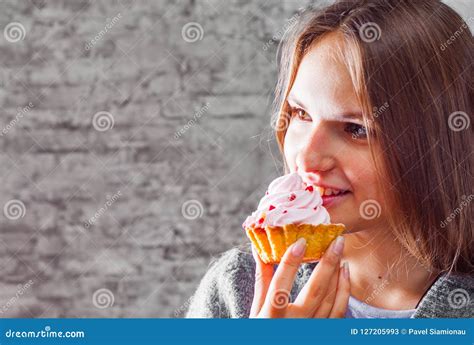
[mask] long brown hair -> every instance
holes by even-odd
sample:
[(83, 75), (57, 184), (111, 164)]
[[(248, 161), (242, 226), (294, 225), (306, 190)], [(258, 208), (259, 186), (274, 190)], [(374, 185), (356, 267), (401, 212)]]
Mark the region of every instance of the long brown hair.
[[(329, 33), (342, 33), (344, 40), (342, 58), (350, 73), (354, 89), (362, 107), (367, 128), (374, 135), (369, 144), (379, 176), (378, 182), (383, 189), (389, 209), (386, 214), (393, 232), (402, 245), (421, 262), (434, 270), (473, 274), (474, 269), (473, 230), (472, 226), (473, 214), (471, 201), (474, 197), (472, 188), (473, 158), (473, 132), (469, 122), (473, 107), (472, 63), (473, 59), (473, 38), (468, 26), (456, 12), (438, 0), (361, 0), (357, 1), (339, 1), (323, 9), (309, 8), (299, 14), (295, 25), (286, 32), (280, 47), (280, 68), (274, 104), (277, 142), (282, 153), (289, 118), (286, 99), (294, 81), (298, 67), (304, 55), (313, 44)], [(384, 153), (377, 159), (373, 149), (375, 139)]]

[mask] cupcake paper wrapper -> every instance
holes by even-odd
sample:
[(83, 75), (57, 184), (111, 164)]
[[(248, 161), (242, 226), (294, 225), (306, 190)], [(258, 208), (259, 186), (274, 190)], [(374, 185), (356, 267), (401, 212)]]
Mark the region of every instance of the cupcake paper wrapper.
[(265, 226), (265, 228), (253, 227), (246, 228), (246, 233), (249, 238), (255, 247), (262, 261), (267, 264), (279, 264), (287, 248), (301, 237), (305, 237), (307, 244), (305, 254), (303, 258), (303, 262), (311, 262), (318, 261), (322, 256), (332, 241), (339, 235), (344, 232), (345, 228), (344, 224), (321, 224), (317, 225), (305, 224), (295, 225), (297, 224), (290, 224), (280, 227)]

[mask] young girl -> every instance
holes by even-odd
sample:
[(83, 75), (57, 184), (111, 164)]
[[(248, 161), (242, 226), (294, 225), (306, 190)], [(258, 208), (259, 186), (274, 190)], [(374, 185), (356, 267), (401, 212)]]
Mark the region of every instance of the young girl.
[(474, 317), (474, 257), (472, 219), (473, 132), (469, 122), (473, 107), (472, 79), (473, 39), (467, 24), (449, 7), (437, 0), (361, 0), (357, 1), (339, 1), (322, 10), (310, 9), (300, 15), (296, 26), (285, 36), (281, 58), (280, 74), (276, 92), (277, 138), (285, 163), (285, 173), (299, 172), (311, 175), (316, 185), (349, 191), (332, 198), (324, 204), (331, 217), (331, 223), (344, 223), (349, 232), (334, 241), (318, 263), (300, 263), (306, 246), (304, 240), (295, 242), (287, 251), (281, 263), (275, 267), (263, 263), (255, 253), (233, 248), (212, 263), (191, 301), (186, 317), (348, 317), (361, 318), (450, 317)]

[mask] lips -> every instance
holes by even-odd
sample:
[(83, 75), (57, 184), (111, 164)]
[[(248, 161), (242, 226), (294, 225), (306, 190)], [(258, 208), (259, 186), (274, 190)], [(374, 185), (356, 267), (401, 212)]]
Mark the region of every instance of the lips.
[(319, 192), (322, 198), (324, 208), (325, 207), (332, 206), (341, 201), (349, 194), (351, 193), (351, 191), (347, 189), (342, 189), (331, 187), (325, 187), (316, 185), (316, 188)]
[(318, 184), (314, 184), (321, 196), (334, 196), (348, 192), (350, 192), (350, 189), (348, 188), (340, 188), (325, 186)]
[(348, 190), (343, 189), (329, 188), (319, 187), (320, 194), (323, 196), (329, 196), (333, 195), (334, 196), (347, 192)]
[(322, 195), (323, 206), (325, 207), (332, 206), (338, 203), (346, 198), (351, 192), (349, 191), (343, 191), (336, 195)]
[(350, 188), (341, 186), (332, 185), (325, 182), (322, 182), (318, 175), (314, 173), (308, 172), (299, 172), (298, 174), (302, 177), (303, 181), (308, 185), (314, 185), (319, 192), (321, 196), (326, 195), (328, 196), (333, 195), (337, 195), (350, 190)]

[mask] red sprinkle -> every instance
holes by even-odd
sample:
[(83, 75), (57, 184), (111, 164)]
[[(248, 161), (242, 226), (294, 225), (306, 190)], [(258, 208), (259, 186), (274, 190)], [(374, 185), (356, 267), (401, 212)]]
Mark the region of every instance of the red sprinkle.
[(289, 197), (289, 201), (292, 201), (296, 199), (296, 194), (292, 193)]
[(317, 207), (312, 208), (315, 210), (317, 210)]
[(269, 207), (269, 211), (270, 211), (276, 208), (274, 207), (276, 206), (271, 205)]
[(288, 212), (287, 210), (284, 210), (283, 213), (284, 214)]
[(259, 219), (258, 222), (260, 224), (262, 224), (264, 222), (264, 218), (263, 217)]
[(308, 192), (313, 192), (314, 189), (312, 185), (308, 186), (307, 186), (305, 190), (310, 191)]
[(268, 195), (269, 194), (267, 190), (265, 194)]

